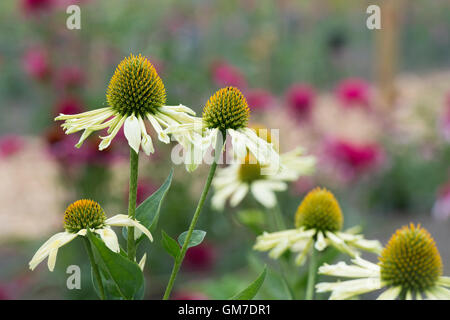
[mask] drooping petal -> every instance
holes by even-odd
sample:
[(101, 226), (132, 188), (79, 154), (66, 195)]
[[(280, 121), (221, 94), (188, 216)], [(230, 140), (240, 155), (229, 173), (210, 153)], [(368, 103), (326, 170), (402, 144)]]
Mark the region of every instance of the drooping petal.
[(260, 203), (267, 208), (272, 208), (277, 204), (277, 200), (275, 195), (273, 191), (272, 190), (270, 182), (260, 181), (255, 181), (255, 182), (251, 184), (251, 190), (252, 194), (255, 198)]
[(319, 231), (317, 234), (317, 239), (315, 243), (315, 248), (319, 251), (323, 251), (327, 246), (328, 245), (322, 232), (323, 231)]
[(332, 276), (343, 277), (356, 278), (375, 277), (379, 277), (380, 275), (379, 271), (376, 271), (358, 266), (352, 265), (348, 265), (344, 262), (339, 262), (338, 264), (332, 265), (325, 264), (319, 268), (319, 273)]
[(95, 230), (95, 233), (99, 234), (101, 238), (107, 247), (112, 251), (117, 253), (120, 252), (120, 248), (117, 236), (115, 232), (109, 227), (105, 227), (105, 228)]
[(240, 184), (239, 186), (231, 197), (230, 201), (230, 205), (233, 207), (237, 206), (243, 199), (246, 195), (248, 193), (249, 187), (247, 184)]
[(57, 249), (66, 244), (78, 236), (75, 234), (66, 232), (62, 232), (56, 234), (46, 241), (38, 250), (33, 257), (29, 263), (30, 270), (33, 270), (46, 258), (52, 253), (52, 262), (49, 261), (49, 270), (53, 271), (54, 266), (56, 259)]
[(125, 136), (127, 139), (130, 147), (137, 153), (139, 153), (139, 149), (141, 142), (141, 131), (139, 121), (134, 115), (132, 115), (126, 118), (124, 125), (124, 132)]
[(147, 255), (145, 252), (144, 254), (140, 261), (138, 265), (139, 265), (140, 269), (143, 271), (145, 266)]
[(130, 218), (126, 215), (121, 214), (108, 218), (105, 222), (106, 225), (113, 226), (123, 226), (134, 227), (136, 228), (146, 235), (150, 240), (151, 241), (153, 241), (153, 238), (149, 230), (144, 226), (137, 221)]
[(345, 300), (364, 293), (380, 289), (381, 287), (381, 282), (379, 278), (364, 278), (362, 279), (350, 280), (339, 282), (326, 282), (317, 284), (316, 287), (317, 292), (322, 292), (333, 291), (329, 299), (332, 300)]

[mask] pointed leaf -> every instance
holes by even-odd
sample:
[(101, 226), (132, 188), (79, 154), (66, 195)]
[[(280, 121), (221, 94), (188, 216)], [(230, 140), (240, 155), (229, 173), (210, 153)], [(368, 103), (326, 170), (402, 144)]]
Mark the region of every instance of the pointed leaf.
[(162, 243), (165, 250), (174, 258), (176, 258), (180, 252), (180, 248), (177, 242), (172, 238), (168, 235), (162, 230)]
[(246, 288), (234, 296), (229, 299), (231, 300), (249, 300), (253, 299), (261, 287), (265, 279), (266, 273), (267, 271), (265, 266), (263, 271), (254, 282), (253, 282)]
[[(191, 237), (188, 244), (188, 248), (196, 246), (200, 244), (203, 240), (206, 234), (206, 232), (202, 230), (193, 230)], [(185, 240), (188, 233), (188, 231), (184, 231), (178, 238), (178, 242), (182, 247), (184, 244)]]

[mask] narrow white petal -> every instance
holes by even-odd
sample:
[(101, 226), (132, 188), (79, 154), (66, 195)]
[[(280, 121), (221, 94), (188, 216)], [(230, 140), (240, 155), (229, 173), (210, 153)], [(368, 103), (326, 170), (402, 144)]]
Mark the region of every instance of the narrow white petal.
[(139, 263), (139, 266), (142, 271), (143, 271), (145, 266), (147, 255), (145, 252)]
[(327, 241), (326, 241), (324, 236), (322, 232), (320, 230), (317, 234), (317, 239), (315, 243), (315, 248), (319, 251), (323, 251), (327, 246)]
[(58, 249), (58, 247), (57, 247), (50, 249), (48, 260), (48, 265), (49, 271), (53, 272), (56, 262), (57, 255)]
[(236, 190), (232, 196), (230, 200), (230, 205), (233, 207), (237, 206), (243, 199), (246, 195), (248, 193), (249, 187), (247, 184), (241, 184)]
[(139, 123), (139, 120), (133, 115), (130, 116), (126, 118), (124, 125), (124, 132), (125, 136), (127, 139), (130, 147), (137, 153), (139, 153), (139, 149), (141, 142), (141, 131)]
[(104, 224), (111, 226), (125, 226), (134, 227), (138, 229), (147, 236), (150, 240), (151, 241), (153, 241), (153, 238), (149, 230), (144, 226), (137, 221), (130, 218), (126, 215), (120, 214), (106, 220)]
[(110, 228), (106, 227), (101, 229), (96, 229), (95, 232), (100, 235), (101, 238), (104, 242), (107, 247), (114, 252), (120, 252), (120, 248), (117, 236), (114, 231)]
[(332, 276), (342, 277), (357, 278), (380, 277), (380, 272), (358, 266), (352, 265), (348, 265), (344, 262), (339, 262), (338, 264), (332, 265), (325, 264), (319, 268), (319, 273)]
[(348, 299), (361, 294), (372, 291), (377, 290), (381, 288), (381, 282), (379, 278), (365, 278), (361, 279), (351, 280), (346, 281), (330, 283), (320, 283), (316, 285), (317, 292), (333, 291), (329, 299), (332, 300), (341, 300)]
[(251, 190), (252, 194), (256, 199), (260, 203), (267, 208), (272, 208), (277, 204), (277, 200), (275, 195), (273, 191), (271, 190), (270, 185), (265, 184), (263, 181), (259, 182), (257, 181), (251, 184)]

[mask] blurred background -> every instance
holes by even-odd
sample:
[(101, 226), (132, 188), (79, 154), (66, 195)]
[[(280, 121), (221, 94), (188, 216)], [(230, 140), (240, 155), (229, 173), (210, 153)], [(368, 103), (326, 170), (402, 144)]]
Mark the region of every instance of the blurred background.
[[(315, 176), (301, 178), (278, 196), (281, 209), (290, 228), (297, 207), (306, 193), (315, 186), (327, 187), (336, 194), (345, 215), (345, 226), (361, 225), (367, 238), (378, 239), (384, 244), (396, 229), (410, 222), (421, 223), (435, 238), (444, 263), (444, 274), (450, 275), (450, 11), (448, 0), (380, 1), (382, 30), (368, 30), (366, 9), (373, 2), (356, 0), (217, 0), (171, 0), (157, 1), (135, 0), (7, 0), (0, 3), (0, 299), (88, 299), (97, 297), (92, 290), (89, 267), (81, 241), (75, 240), (60, 250), (55, 271), (50, 273), (43, 262), (33, 273), (28, 268), (28, 262), (39, 246), (51, 235), (62, 230), (64, 209), (73, 201), (84, 197), (96, 199), (110, 216), (126, 212), (128, 183), (128, 148), (123, 136), (115, 139), (111, 147), (102, 152), (97, 151), (98, 139), (95, 134), (78, 150), (74, 148), (78, 135), (65, 135), (53, 118), (59, 113), (77, 113), (106, 105), (106, 87), (118, 63), (131, 53), (146, 55), (156, 67), (167, 89), (168, 104), (184, 104), (199, 112), (210, 95), (220, 87), (231, 85), (240, 88), (249, 100), (251, 124), (280, 130), (281, 153), (302, 145), (319, 160)], [(267, 258), (267, 254), (251, 251), (256, 235), (265, 229), (265, 210), (248, 199), (238, 207), (219, 212), (212, 210), (208, 201), (197, 227), (208, 232), (203, 244), (189, 250), (173, 295), (173, 299), (221, 299), (229, 297), (253, 281), (266, 263), (271, 267), (258, 299), (284, 299), (288, 297), (277, 264)], [(194, 175), (188, 174), (182, 166), (176, 166), (174, 180), (163, 205), (154, 243), (146, 248), (149, 257), (145, 272), (147, 280), (146, 299), (160, 299), (172, 268), (172, 259), (161, 247), (161, 228), (175, 238), (187, 228), (207, 174), (208, 167), (202, 165)], [(171, 171), (170, 151), (173, 146), (156, 143), (156, 154), (141, 159), (138, 201), (142, 201), (159, 187)], [(306, 269), (291, 266), (288, 275), (298, 298), (302, 298), (306, 279)], [(66, 268), (72, 264), (80, 265), (82, 273), (81, 290), (68, 290)], [(68, 30), (66, 8), (71, 3), (81, 7), (81, 30)], [(322, 259), (329, 262), (339, 260), (339, 254), (328, 248)]]

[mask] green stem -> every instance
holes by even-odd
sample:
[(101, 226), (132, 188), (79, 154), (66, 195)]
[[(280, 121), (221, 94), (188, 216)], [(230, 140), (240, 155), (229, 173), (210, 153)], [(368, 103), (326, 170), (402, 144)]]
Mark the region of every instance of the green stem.
[(89, 241), (87, 237), (83, 237), (85, 241), (84, 240), (85, 247), (89, 257), (92, 268), (97, 285), (101, 300), (105, 300), (105, 296), (103, 284), (97, 264), (95, 262), (91, 246)]
[[(137, 193), (138, 166), (138, 162), (139, 158), (138, 154), (134, 150), (130, 148), (130, 168), (129, 191), (128, 216), (132, 219), (135, 219)], [(136, 246), (134, 236), (134, 227), (128, 227), (127, 234), (128, 232), (127, 251), (128, 257), (131, 261), (135, 261), (136, 250)]]
[(214, 161), (211, 166), (204, 188), (201, 195), (196, 209), (189, 227), (187, 235), (182, 246), (181, 251), (176, 258), (169, 281), (164, 294), (163, 300), (168, 300), (170, 296), (172, 289), (178, 273), (183, 261), (193, 232), (207, 196), (213, 178), (217, 167), (217, 163), (218, 157), (221, 153), (222, 145), (222, 140), (218, 136), (217, 141), (215, 148), (215, 157)]
[(305, 300), (313, 300), (314, 296), (314, 291), (316, 272), (317, 274), (316, 257), (316, 249), (312, 248), (309, 264), (308, 275), (308, 280), (307, 284)]

